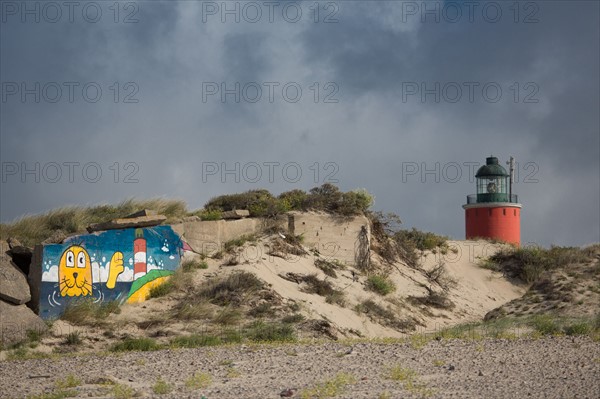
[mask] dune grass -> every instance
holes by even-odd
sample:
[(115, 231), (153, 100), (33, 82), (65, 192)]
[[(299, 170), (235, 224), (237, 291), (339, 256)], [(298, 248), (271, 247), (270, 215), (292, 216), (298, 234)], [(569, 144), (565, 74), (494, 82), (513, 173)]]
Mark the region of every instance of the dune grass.
[(120, 313), (120, 304), (116, 301), (109, 301), (101, 303), (95, 303), (92, 298), (88, 298), (76, 302), (67, 306), (61, 317), (61, 319), (76, 325), (91, 325), (93, 326), (101, 324), (111, 313)]
[(99, 205), (87, 207), (83, 206), (69, 206), (58, 208), (42, 214), (24, 216), (10, 223), (0, 224), (0, 239), (4, 240), (10, 237), (16, 237), (23, 245), (33, 246), (42, 242), (56, 231), (61, 230), (67, 234), (85, 233), (88, 225), (94, 223), (98, 223), (124, 217), (142, 209), (151, 209), (167, 217), (167, 223), (183, 218), (189, 214), (185, 202), (178, 200), (173, 200), (156, 198), (145, 200), (128, 199), (116, 205)]

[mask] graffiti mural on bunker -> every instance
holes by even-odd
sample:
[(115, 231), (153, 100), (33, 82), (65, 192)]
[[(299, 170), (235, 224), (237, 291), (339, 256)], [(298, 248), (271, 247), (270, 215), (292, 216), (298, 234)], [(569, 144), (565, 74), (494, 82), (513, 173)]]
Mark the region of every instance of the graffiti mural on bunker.
[(45, 245), (43, 250), (42, 279), (40, 301), (40, 316), (47, 319), (59, 316), (68, 304), (83, 298), (91, 298), (95, 302), (118, 301), (119, 303), (144, 301), (152, 287), (162, 284), (179, 266), (184, 244), (179, 236), (168, 226), (156, 226), (148, 228), (110, 230), (93, 234), (70, 237), (62, 244)]

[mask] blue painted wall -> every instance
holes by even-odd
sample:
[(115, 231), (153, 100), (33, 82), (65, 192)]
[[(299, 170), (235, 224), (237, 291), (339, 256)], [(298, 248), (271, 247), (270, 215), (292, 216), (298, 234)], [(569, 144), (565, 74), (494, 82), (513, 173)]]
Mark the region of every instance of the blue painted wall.
[(39, 316), (45, 319), (58, 318), (67, 306), (75, 301), (90, 297), (95, 302), (117, 301), (121, 302), (144, 299), (149, 287), (163, 281), (179, 267), (184, 245), (181, 239), (170, 226), (155, 226), (150, 228), (111, 230), (92, 234), (70, 237), (62, 244), (45, 245), (43, 249), (40, 291)]

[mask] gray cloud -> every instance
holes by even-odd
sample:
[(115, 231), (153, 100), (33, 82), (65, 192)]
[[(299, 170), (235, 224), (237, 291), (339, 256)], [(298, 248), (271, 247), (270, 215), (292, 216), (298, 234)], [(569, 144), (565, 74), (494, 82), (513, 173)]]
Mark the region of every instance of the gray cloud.
[[(414, 15), (403, 21), (402, 2), (338, 2), (337, 23), (313, 23), (312, 2), (300, 3), (304, 16), (296, 23), (286, 22), (277, 11), (271, 24), (264, 8), (262, 19), (257, 23), (221, 21), (220, 16), (203, 14), (203, 2), (139, 3), (135, 24), (114, 23), (107, 3), (101, 3), (104, 12), (102, 22), (22, 23), (11, 17), (1, 24), (1, 82), (24, 82), (96, 82), (102, 89), (102, 98), (94, 104), (85, 101), (77, 89), (75, 102), (20, 101), (17, 95), (0, 104), (0, 154), (4, 166), (13, 162), (43, 167), (52, 162), (98, 163), (104, 175), (96, 184), (88, 182), (79, 173), (71, 184), (64, 176), (56, 183), (8, 176), (0, 190), (1, 221), (67, 204), (89, 204), (119, 201), (128, 197), (183, 197), (191, 207), (199, 207), (214, 195), (263, 187), (275, 192), (318, 185), (331, 173), (343, 190), (364, 187), (376, 195), (376, 208), (398, 213), (407, 226), (414, 226), (461, 238), (464, 232), (463, 202), (476, 187), (468, 178), (464, 162), (483, 162), (492, 152), (504, 161), (512, 154), (520, 163), (520, 180), (515, 189), (523, 203), (523, 242), (578, 245), (600, 240), (599, 54), (598, 4), (594, 2), (538, 2), (537, 24), (514, 23), (507, 3), (501, 3), (503, 14), (499, 23), (488, 23), (479, 16), (472, 22), (422, 22)], [(466, 99), (467, 93), (456, 103), (417, 95), (402, 96), (413, 82), (420, 86), (455, 82), (465, 91), (464, 82), (479, 82), (473, 103)], [(219, 93), (203, 101), (202, 87), (207, 81), (228, 86), (256, 82), (264, 88), (259, 102), (235, 102), (230, 94), (222, 104)], [(227, 174), (225, 183), (216, 175), (202, 179), (202, 169), (208, 161), (250, 173), (254, 161), (262, 166), (262, 178), (254, 183)], [(486, 101), (479, 88), (488, 82), (496, 82), (503, 90), (499, 102)], [(293, 104), (283, 99), (282, 86), (292, 81), (302, 88), (301, 100)], [(421, 178), (420, 174), (403, 177), (402, 171), (408, 164), (438, 170)], [(138, 183), (124, 183), (126, 162), (136, 163)], [(264, 162), (279, 162), (272, 183)], [(264, 82), (278, 82), (272, 104)], [(455, 163), (461, 165), (462, 177), (447, 176)], [(301, 167), (302, 177), (293, 182), (293, 161)], [(522, 102), (536, 88), (535, 103)], [(519, 102), (514, 97), (514, 82), (519, 83)], [(119, 102), (114, 103), (115, 81), (119, 90)], [(123, 103), (129, 93), (138, 103)], [(327, 94), (339, 102), (324, 103)], [(320, 9), (320, 20), (331, 10)], [(287, 163), (289, 175), (281, 175)], [(115, 161), (120, 173), (115, 177)]]

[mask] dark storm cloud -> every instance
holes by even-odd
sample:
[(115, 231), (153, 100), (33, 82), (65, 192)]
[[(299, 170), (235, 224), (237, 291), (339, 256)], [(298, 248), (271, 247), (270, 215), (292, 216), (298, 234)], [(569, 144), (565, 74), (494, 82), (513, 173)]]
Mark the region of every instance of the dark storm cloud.
[[(418, 15), (403, 15), (403, 6), (422, 6), (423, 2), (337, 2), (336, 23), (321, 23), (331, 9), (321, 8), (320, 23), (313, 23), (312, 2), (300, 3), (304, 17), (294, 24), (281, 18), (281, 5), (271, 23), (266, 8), (259, 23), (221, 21), (222, 15), (206, 14), (205, 2), (137, 2), (136, 24), (114, 23), (106, 2), (100, 23), (20, 23), (10, 19), (1, 24), (1, 82), (95, 81), (103, 87), (101, 102), (10, 101), (1, 103), (1, 162), (31, 163), (95, 162), (102, 167), (103, 178), (95, 184), (78, 177), (72, 182), (24, 182), (12, 175), (1, 185), (1, 221), (67, 204), (115, 202), (127, 197), (180, 197), (196, 208), (214, 195), (262, 187), (278, 192), (299, 187), (308, 190), (330, 176), (345, 190), (363, 187), (376, 194), (376, 208), (399, 213), (405, 224), (461, 238), (464, 233), (462, 203), (475, 188), (464, 162), (481, 162), (492, 153), (504, 161), (512, 154), (519, 163), (520, 179), (515, 189), (523, 201), (523, 242), (583, 244), (599, 240), (599, 185), (600, 151), (598, 110), (598, 4), (593, 2), (536, 2), (538, 23), (526, 24), (514, 21), (508, 2), (498, 2), (504, 14), (498, 23), (488, 23), (477, 13), (474, 22), (421, 21)], [(479, 94), (474, 101), (433, 101), (431, 94), (422, 101), (419, 94), (404, 98), (407, 82), (433, 87), (434, 83), (495, 82), (504, 90), (498, 102), (487, 101)], [(233, 101), (234, 96), (205, 96), (202, 85), (208, 82), (231, 88), (234, 84), (279, 82), (273, 103), (267, 100), (266, 86), (259, 102)], [(262, 165), (263, 178), (254, 183), (228, 175), (201, 176), (207, 162), (231, 169), (254, 163)], [(281, 87), (290, 81), (302, 86), (302, 99), (295, 103), (283, 101)], [(297, 183), (281, 173), (283, 165), (295, 161), (303, 170)], [(138, 183), (123, 184), (126, 162), (136, 163)], [(527, 82), (536, 83), (538, 103), (523, 103)], [(136, 103), (123, 103), (126, 82), (137, 84)], [(337, 84), (336, 103), (324, 103), (328, 81)], [(272, 182), (267, 177), (267, 162), (278, 162)], [(120, 100), (115, 104), (110, 86), (118, 82)], [(461, 165), (461, 176), (454, 181), (450, 164)], [(519, 83), (520, 99), (515, 103), (510, 86)], [(407, 165), (419, 167), (417, 174), (402, 176)], [(119, 164), (119, 183), (114, 183), (114, 162)], [(320, 83), (316, 103), (314, 97), (314, 82)]]

